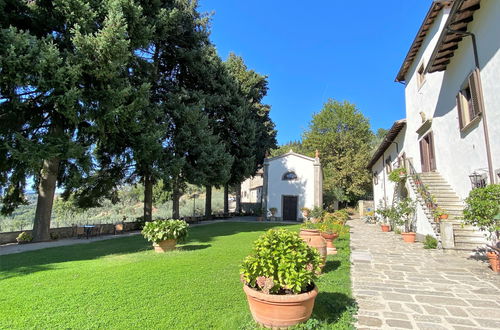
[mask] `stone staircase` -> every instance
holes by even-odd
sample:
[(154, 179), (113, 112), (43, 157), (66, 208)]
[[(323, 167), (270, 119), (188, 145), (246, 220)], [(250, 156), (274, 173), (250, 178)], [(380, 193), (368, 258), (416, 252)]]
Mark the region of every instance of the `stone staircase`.
[[(448, 220), (442, 220), (444, 226), (452, 226), (453, 240), (455, 246), (451, 249), (470, 251), (484, 247), (486, 240), (481, 232), (471, 226), (463, 226), (460, 220), (463, 214), (464, 204), (462, 200), (457, 196), (453, 189), (439, 173), (435, 172), (419, 173), (419, 175), (422, 182), (435, 199), (435, 203), (449, 215)], [(434, 222), (432, 211), (424, 207), (424, 209), (429, 221)], [(412, 187), (415, 189), (417, 188), (411, 180)]]

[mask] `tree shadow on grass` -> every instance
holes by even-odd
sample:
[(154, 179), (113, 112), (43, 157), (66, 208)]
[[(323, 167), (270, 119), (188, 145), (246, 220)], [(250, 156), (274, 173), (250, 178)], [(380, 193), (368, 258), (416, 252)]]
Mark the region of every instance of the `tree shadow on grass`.
[(356, 301), (352, 298), (342, 293), (334, 292), (321, 292), (321, 290), (316, 298), (314, 307), (313, 312), (311, 318), (329, 323), (334, 323), (341, 317), (343, 313), (350, 310), (353, 315), (357, 308)]
[[(114, 254), (129, 254), (152, 250), (151, 243), (148, 242), (140, 235), (126, 237), (92, 242), (87, 244), (81, 244), (55, 247), (26, 252), (0, 256), (0, 280), (52, 269), (56, 268), (54, 264), (66, 262), (97, 259), (106, 256)], [(226, 222), (194, 227), (190, 229), (190, 235), (187, 243), (206, 243), (212, 241), (216, 237), (233, 235), (242, 232), (257, 232), (278, 226), (285, 226), (287, 224), (269, 223)], [(205, 249), (211, 246), (210, 244), (193, 244), (180, 247), (181, 251), (191, 251)]]
[(179, 247), (178, 248), (179, 251), (189, 251), (200, 250), (205, 249), (211, 247), (211, 244), (205, 244), (201, 245), (202, 244), (198, 245), (187, 245)]
[(337, 270), (340, 267), (341, 263), (340, 261), (336, 260), (327, 260), (327, 261), (323, 269), (323, 274), (333, 271)]

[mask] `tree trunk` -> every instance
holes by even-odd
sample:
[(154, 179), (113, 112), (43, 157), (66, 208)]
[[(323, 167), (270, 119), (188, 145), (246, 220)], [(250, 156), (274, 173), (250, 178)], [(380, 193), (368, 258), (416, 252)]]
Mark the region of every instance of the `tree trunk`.
[(236, 208), (235, 212), (239, 214), (241, 214), (241, 184), (238, 184), (236, 187)]
[(229, 189), (228, 184), (225, 184), (224, 189), (224, 214), (228, 214), (229, 212), (229, 199), (228, 201), (229, 193)]
[(33, 241), (48, 241), (50, 238), (49, 232), (50, 228), (51, 215), (56, 188), (57, 177), (60, 161), (57, 157), (52, 159), (43, 161), (42, 169), (40, 175), (40, 181), (38, 187), (38, 195), (33, 230)]
[(205, 210), (205, 217), (208, 219), (210, 219), (212, 215), (212, 186), (208, 185), (206, 187)]
[(172, 218), (175, 219), (179, 219), (180, 217), (179, 204), (180, 194), (177, 183), (174, 183), (173, 187), (172, 198), (172, 203), (173, 201), (172, 208)]
[(153, 194), (153, 182), (151, 177), (147, 175), (144, 179), (144, 220), (148, 222), (152, 221)]

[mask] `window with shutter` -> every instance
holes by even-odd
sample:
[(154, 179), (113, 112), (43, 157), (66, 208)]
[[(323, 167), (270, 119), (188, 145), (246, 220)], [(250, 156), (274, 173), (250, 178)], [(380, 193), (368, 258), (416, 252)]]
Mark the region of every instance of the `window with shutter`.
[(482, 94), (479, 77), (479, 71), (476, 69), (469, 75), (465, 84), (456, 97), (459, 121), (459, 126), (461, 130), (468, 128), (469, 124), (479, 117), (482, 112), (483, 102), (482, 98)]

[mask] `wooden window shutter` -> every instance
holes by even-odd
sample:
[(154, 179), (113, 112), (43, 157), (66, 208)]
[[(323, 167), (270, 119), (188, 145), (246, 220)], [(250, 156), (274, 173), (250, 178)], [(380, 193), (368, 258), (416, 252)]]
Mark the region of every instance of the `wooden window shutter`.
[(469, 87), (471, 92), (471, 96), (473, 105), (473, 113), (471, 116), (470, 120), (474, 119), (477, 116), (482, 113), (483, 107), (482, 90), (480, 82), (480, 76), (479, 69), (476, 68), (469, 76), (468, 80), (469, 82)]
[(458, 112), (459, 126), (460, 129), (463, 129), (464, 125), (463, 120), (463, 112), (462, 95), (460, 91), (456, 96), (456, 100)]

